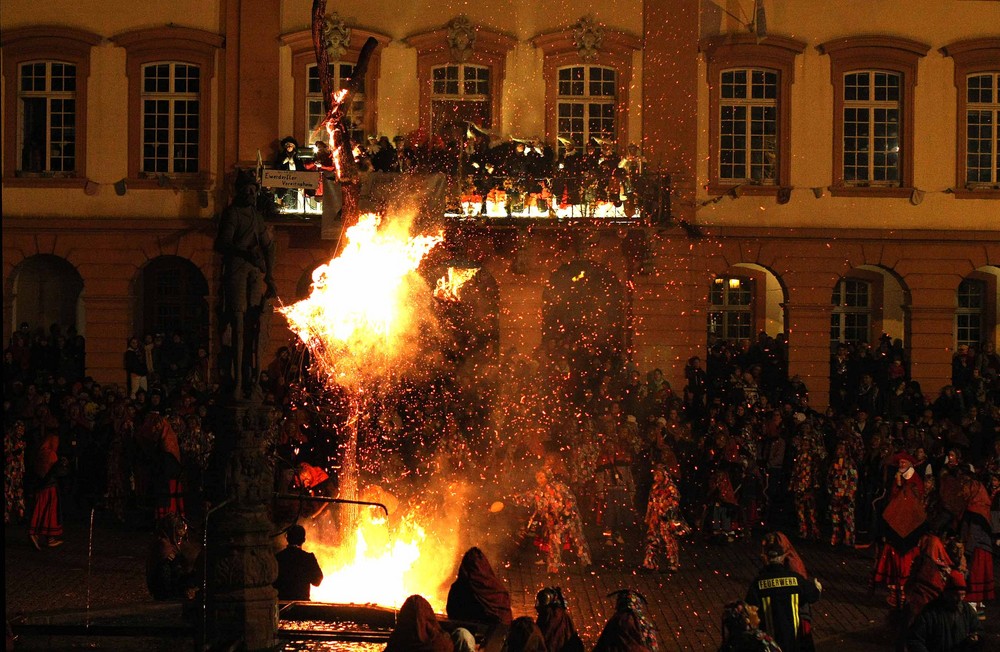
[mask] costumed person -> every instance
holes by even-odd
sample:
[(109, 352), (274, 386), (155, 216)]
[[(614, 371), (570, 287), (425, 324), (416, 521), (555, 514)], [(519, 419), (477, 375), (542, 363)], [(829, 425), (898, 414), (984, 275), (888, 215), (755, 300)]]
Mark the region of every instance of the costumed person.
[(530, 617), (523, 616), (514, 620), (501, 649), (504, 652), (547, 652), (545, 640), (539, 628)]
[(847, 546), (853, 546), (855, 542), (855, 498), (858, 486), (858, 471), (854, 461), (847, 451), (847, 444), (841, 440), (836, 446), (834, 458), (828, 473), (828, 487), (830, 495), (830, 503), (829, 507), (832, 529), (830, 544), (835, 546), (841, 543)]
[(962, 495), (965, 500), (965, 509), (961, 519), (960, 534), (968, 561), (968, 583), (966, 600), (975, 606), (980, 618), (985, 619), (985, 601), (995, 599), (993, 535), (990, 519), (991, 499), (988, 489), (973, 475), (971, 465), (969, 472), (961, 475)]
[(181, 478), (182, 467), (179, 443), (176, 433), (167, 419), (163, 418), (159, 412), (153, 411), (148, 414), (142, 427), (145, 432), (143, 439), (156, 442), (153, 466), (155, 500), (154, 507), (154, 517), (158, 521), (169, 513), (176, 513), (183, 517), (184, 509), (183, 488)]
[(592, 652), (658, 652), (659, 648), (658, 638), (656, 630), (646, 613), (647, 601), (641, 593), (627, 588), (609, 594), (608, 597), (616, 596), (616, 605), (615, 612), (607, 622)]
[(23, 420), (18, 419), (5, 430), (5, 505), (4, 524), (8, 525), (21, 522), (24, 518), (26, 509), (24, 492), (25, 470), (25, 424)]
[(35, 496), (35, 500), (29, 524), (28, 532), (31, 542), (36, 549), (41, 550), (42, 540), (49, 547), (55, 547), (62, 544), (63, 525), (58, 492), (58, 478), (68, 467), (67, 461), (59, 456), (59, 436), (50, 430), (43, 440), (36, 455), (34, 466), (34, 472), (38, 480)]
[(642, 569), (655, 570), (659, 568), (659, 556), (661, 552), (666, 556), (668, 571), (674, 572), (679, 569), (678, 543), (677, 538), (679, 528), (685, 527), (679, 516), (680, 498), (678, 490), (665, 466), (659, 465), (653, 469), (653, 484), (650, 491), (645, 520), (647, 527), (646, 542)]
[(278, 600), (310, 600), (311, 586), (318, 586), (322, 583), (324, 575), (314, 554), (304, 551), (302, 547), (306, 539), (305, 527), (295, 524), (288, 528), (285, 534), (287, 546), (275, 555), (278, 566), (278, 572), (277, 577), (273, 585), (278, 593)]
[(316, 151), (314, 157), (313, 161), (306, 163), (304, 167), (309, 170), (316, 170), (320, 171), (318, 183), (315, 189), (306, 189), (306, 194), (309, 200), (312, 205), (323, 199), (324, 191), (324, 177), (325, 173), (335, 171), (336, 167), (331, 148), (325, 141), (317, 140), (314, 145)]
[(813, 440), (804, 429), (792, 439), (795, 452), (789, 488), (793, 492), (798, 520), (799, 537), (806, 540), (819, 540), (820, 536), (816, 511), (816, 493), (819, 483), (816, 466), (818, 461)]
[(920, 540), (918, 547), (919, 552), (911, 567), (910, 573), (904, 587), (905, 603), (903, 607), (903, 616), (900, 623), (908, 628), (926, 606), (941, 595), (944, 590), (952, 570), (959, 570), (958, 566), (952, 558), (943, 540), (934, 533), (926, 533)]
[(556, 573), (563, 567), (562, 552), (564, 545), (575, 549), (580, 564), (588, 567), (591, 563), (590, 549), (584, 536), (582, 522), (576, 499), (569, 487), (561, 481), (550, 479), (546, 471), (540, 471), (535, 474), (536, 487), (514, 497), (514, 503), (534, 509), (533, 513), (529, 520), (529, 529), (533, 521), (537, 522), (541, 529), (536, 541), (542, 551), (546, 553), (547, 572)]
[(896, 455), (889, 461), (898, 468), (892, 480), (889, 502), (882, 515), (885, 540), (876, 564), (873, 579), (875, 585), (886, 584), (889, 594), (886, 600), (891, 607), (901, 606), (905, 599), (903, 590), (913, 562), (918, 553), (917, 544), (923, 532), (926, 516), (924, 501), (924, 483), (913, 467), (914, 458), (905, 452)]
[(188, 542), (188, 526), (180, 514), (170, 513), (162, 517), (157, 523), (156, 539), (150, 544), (146, 566), (146, 581), (148, 590), (155, 600), (173, 600), (193, 597), (197, 583), (194, 577), (195, 563), (198, 556), (198, 547)]
[(760, 619), (757, 607), (742, 601), (735, 601), (725, 605), (722, 618), (722, 633), (723, 641), (718, 652), (782, 652), (775, 641), (768, 633), (760, 629)]
[(821, 594), (821, 585), (814, 579), (807, 579), (785, 566), (784, 561), (785, 552), (780, 545), (769, 545), (766, 551), (767, 563), (750, 585), (745, 601), (762, 610), (764, 630), (772, 636), (783, 652), (803, 652), (811, 648), (811, 638), (805, 636), (800, 606), (817, 602)]
[[(301, 165), (298, 161), (298, 155), (299, 144), (293, 136), (287, 136), (281, 140), (272, 165), (273, 169), (294, 171), (300, 169)], [(278, 188), (275, 192), (275, 198), (284, 208), (294, 209), (297, 203), (298, 194), (297, 190)]]
[[(334, 482), (326, 471), (321, 468), (301, 461), (296, 467), (293, 482), (293, 491), (309, 496), (330, 497), (335, 497), (336, 493)], [(301, 501), (299, 507), (302, 517), (314, 518), (325, 510), (329, 503), (323, 502)]]
[(419, 595), (410, 595), (402, 605), (396, 617), (396, 624), (385, 648), (384, 652), (454, 652), (454, 645), (450, 636), (441, 628), (431, 606), (426, 599)]
[(536, 593), (535, 608), (537, 615), (536, 622), (543, 635), (548, 652), (584, 652), (584, 647), (567, 610), (566, 601), (560, 587), (547, 587)]
[(967, 585), (964, 577), (959, 571), (952, 571), (941, 596), (930, 604), (922, 611), (908, 630), (906, 641), (907, 652), (937, 652), (966, 651), (979, 649), (984, 630), (974, 608), (965, 601)]
[(502, 582), (495, 574), (487, 558), (478, 547), (472, 547), (464, 555), (459, 567), (457, 579), (452, 583), (448, 594), (446, 611), (449, 619), (490, 624), (510, 625), (512, 621), (510, 594)]

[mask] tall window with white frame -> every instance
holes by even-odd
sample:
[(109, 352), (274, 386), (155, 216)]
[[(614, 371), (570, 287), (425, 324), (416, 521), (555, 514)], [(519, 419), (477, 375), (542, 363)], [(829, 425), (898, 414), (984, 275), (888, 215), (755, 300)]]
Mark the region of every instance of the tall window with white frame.
[(726, 182), (743, 182), (765, 185), (774, 185), (777, 179), (778, 94), (779, 76), (778, 71), (763, 69), (732, 69), (722, 71), (720, 83), (719, 158), (719, 180)]
[(446, 137), (461, 137), (466, 132), (466, 123), (471, 122), (487, 128), (492, 126), (491, 94), (492, 90), (489, 67), (467, 64), (450, 64), (432, 67), (431, 94), (431, 128), (433, 133)]
[(838, 343), (859, 342), (869, 343), (870, 337), (872, 312), (871, 305), (871, 284), (864, 280), (847, 278), (839, 281), (835, 287), (832, 295), (831, 336), (831, 344), (835, 347)]
[(201, 78), (199, 66), (178, 62), (157, 62), (144, 65), (142, 69), (142, 148), (141, 171), (146, 174), (190, 174), (199, 172), (199, 149)]
[(955, 325), (956, 345), (977, 345), (983, 340), (983, 328), (985, 312), (986, 282), (973, 279), (964, 279), (960, 284), (956, 294), (957, 304), (955, 318)]
[(20, 153), (18, 172), (32, 174), (51, 174), (56, 175), (72, 173), (76, 168), (76, 96), (77, 70), (75, 65), (57, 61), (35, 61), (21, 64), (19, 68), (18, 98), (20, 107), (18, 132)]
[[(617, 83), (615, 69), (593, 65), (589, 66), (572, 66), (559, 68), (557, 78), (557, 134), (559, 138), (571, 141), (580, 149), (593, 137), (614, 142), (616, 131), (616, 101)], [(560, 141), (560, 152), (563, 147)]]
[(1000, 135), (1000, 73), (993, 72), (971, 74), (967, 76), (967, 100), (966, 109), (967, 149), (966, 182), (971, 187), (1000, 187)]
[[(317, 65), (312, 63), (307, 69), (306, 120), (307, 133), (303, 135), (303, 142), (307, 142), (314, 138), (327, 139), (326, 134), (315, 134), (316, 130), (325, 117), (324, 103)], [(365, 85), (362, 78), (353, 97), (348, 116), (352, 141), (356, 143), (363, 143), (365, 137), (364, 120), (366, 104)], [(329, 64), (332, 75), (333, 88), (338, 90), (344, 88), (353, 75), (354, 64), (337, 62)]]
[(900, 127), (901, 75), (893, 72), (867, 70), (850, 72), (844, 75), (843, 140), (843, 172), (845, 184), (857, 186), (875, 186), (892, 187), (900, 185), (900, 146), (901, 142)]
[(754, 280), (737, 277), (720, 277), (713, 280), (709, 295), (708, 332), (724, 340), (737, 341), (751, 338), (753, 333), (753, 309)]

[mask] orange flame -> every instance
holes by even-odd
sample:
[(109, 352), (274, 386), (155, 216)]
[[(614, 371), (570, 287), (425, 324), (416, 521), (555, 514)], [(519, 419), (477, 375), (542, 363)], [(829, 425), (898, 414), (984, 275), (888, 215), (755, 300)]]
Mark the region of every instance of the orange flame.
[(449, 267), (445, 275), (438, 279), (434, 293), (434, 297), (441, 300), (454, 301), (456, 302), (460, 300), (460, 291), (463, 285), (474, 277), (478, 273), (478, 268), (461, 268)]
[(413, 274), (426, 254), (443, 239), (443, 234), (408, 236), (403, 224), (394, 224), (392, 228), (380, 229), (381, 217), (370, 212), (361, 216), (358, 223), (345, 232), (346, 245), (341, 255), (314, 270), (311, 294), (307, 299), (278, 309), (287, 319), (290, 328), (313, 353), (314, 359), (329, 376), (339, 383), (351, 386), (361, 379), (355, 372), (377, 361), (388, 363), (405, 352), (403, 344), (418, 317), (410, 307), (419, 303), (418, 293), (427, 289), (419, 286)]

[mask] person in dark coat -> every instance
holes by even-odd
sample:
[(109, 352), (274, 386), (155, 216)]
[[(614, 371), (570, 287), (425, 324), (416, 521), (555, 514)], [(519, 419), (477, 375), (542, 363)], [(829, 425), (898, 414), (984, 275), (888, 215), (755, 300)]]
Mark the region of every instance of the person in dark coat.
[(536, 596), (535, 608), (537, 613), (536, 623), (541, 631), (544, 638), (548, 652), (583, 652), (584, 648), (583, 644), (568, 613), (565, 599), (559, 587), (550, 587), (540, 590)]
[(983, 624), (979, 621), (975, 608), (965, 601), (966, 583), (964, 576), (958, 571), (951, 571), (943, 593), (939, 598), (929, 604), (921, 613), (909, 629), (906, 644), (909, 652), (947, 652), (983, 649)]
[(645, 598), (636, 591), (625, 589), (608, 594), (617, 596), (615, 612), (606, 624), (594, 648), (594, 652), (658, 652), (659, 646), (655, 629), (645, 612), (647, 605)]
[(276, 554), (278, 566), (278, 575), (274, 585), (278, 592), (278, 600), (310, 600), (310, 585), (319, 586), (323, 580), (323, 573), (314, 554), (304, 551), (302, 547), (306, 538), (305, 529), (300, 525), (295, 524), (288, 528), (286, 533), (287, 547)]
[(450, 619), (495, 624), (510, 625), (513, 619), (509, 592), (501, 581), (495, 574), (488, 560), (479, 548), (473, 547), (466, 552), (459, 567), (457, 578), (450, 588), (447, 600), (447, 614)]
[(800, 604), (818, 602), (821, 588), (816, 579), (808, 580), (784, 565), (785, 550), (779, 545), (770, 545), (766, 550), (767, 564), (751, 584), (746, 597), (745, 602), (760, 609), (762, 614), (762, 629), (773, 637), (783, 652), (800, 652), (806, 649), (804, 645), (805, 640), (800, 609)]
[(385, 652), (454, 652), (454, 646), (451, 637), (443, 630), (438, 622), (431, 606), (426, 599), (419, 595), (410, 595), (402, 605), (397, 615), (396, 625), (390, 636)]

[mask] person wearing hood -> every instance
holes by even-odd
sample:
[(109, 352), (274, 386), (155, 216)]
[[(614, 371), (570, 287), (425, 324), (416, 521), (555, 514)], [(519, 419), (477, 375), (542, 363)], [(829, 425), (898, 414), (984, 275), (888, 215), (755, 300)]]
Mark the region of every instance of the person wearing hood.
[(551, 652), (584, 652), (584, 647), (567, 610), (566, 601), (560, 587), (546, 587), (536, 594), (535, 608), (537, 615), (536, 622), (544, 638), (547, 650)]
[(659, 645), (656, 630), (646, 613), (647, 601), (641, 593), (627, 588), (608, 594), (617, 598), (615, 612), (607, 622), (594, 648), (594, 652), (659, 652)]
[(513, 619), (509, 592), (502, 582), (495, 574), (487, 558), (478, 547), (473, 547), (466, 552), (459, 567), (457, 579), (452, 584), (449, 591), (446, 610), (449, 619), (490, 624), (510, 625)]
[(454, 652), (454, 645), (452, 639), (442, 628), (437, 619), (431, 606), (426, 599), (419, 595), (410, 595), (403, 604), (397, 614), (396, 625), (385, 648), (385, 652)]
[(977, 617), (976, 610), (965, 601), (967, 585), (964, 577), (959, 571), (951, 571), (942, 595), (923, 610), (908, 631), (906, 642), (908, 652), (945, 652), (979, 649), (984, 627)]

